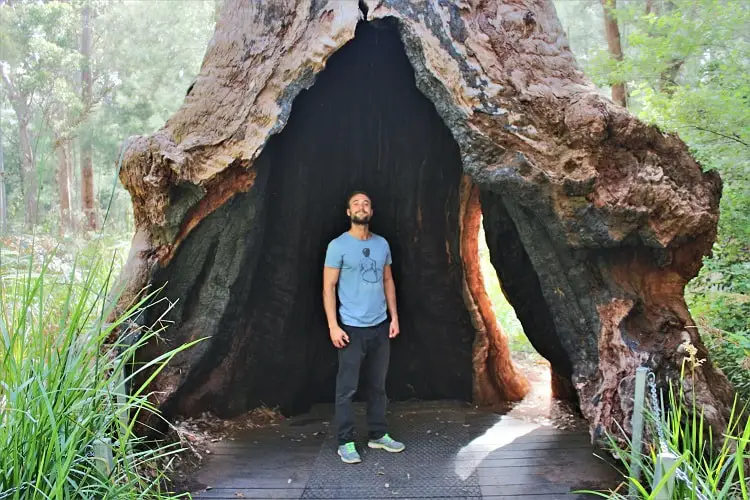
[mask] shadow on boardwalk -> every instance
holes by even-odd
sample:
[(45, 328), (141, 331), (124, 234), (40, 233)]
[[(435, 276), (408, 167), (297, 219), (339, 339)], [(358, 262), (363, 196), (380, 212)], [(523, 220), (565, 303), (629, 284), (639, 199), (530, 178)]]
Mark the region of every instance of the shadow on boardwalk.
[[(337, 457), (332, 405), (317, 405), (310, 412), (264, 428), (248, 430), (211, 445), (211, 458), (193, 477), (192, 495), (196, 498), (236, 499), (241, 498), (284, 499), (309, 498), (364, 499), (379, 498), (478, 498), (504, 500), (516, 498), (548, 499), (576, 497), (571, 492), (580, 489), (610, 489), (617, 485), (619, 476), (612, 466), (596, 456), (580, 419), (553, 403), (542, 409), (534, 399), (545, 395), (534, 394), (508, 411), (477, 409), (465, 403), (448, 401), (392, 403), (389, 410), (390, 431), (393, 436), (405, 442), (407, 449), (399, 454), (367, 449), (363, 438), (358, 443), (364, 463), (353, 465), (343, 464)], [(357, 408), (359, 436), (365, 436), (364, 405), (358, 404)]]

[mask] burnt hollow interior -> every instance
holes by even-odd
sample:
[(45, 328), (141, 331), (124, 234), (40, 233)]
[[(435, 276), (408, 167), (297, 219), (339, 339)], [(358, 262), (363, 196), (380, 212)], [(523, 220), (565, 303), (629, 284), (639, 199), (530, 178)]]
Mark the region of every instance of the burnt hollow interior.
[[(321, 302), (322, 272), (327, 242), (348, 229), (345, 200), (349, 192), (360, 189), (367, 191), (373, 200), (374, 215), (371, 229), (390, 241), (403, 337), (394, 342), (389, 387), (391, 397), (471, 397), (471, 349), (473, 330), (461, 296), (461, 263), (458, 257), (458, 187), (461, 175), (461, 164), (457, 145), (429, 101), (415, 87), (413, 73), (396, 33), (362, 24), (353, 43), (338, 52), (310, 90), (297, 96), (288, 124), (263, 153), (269, 155), (268, 208), (266, 230), (254, 286), (250, 294), (251, 312), (237, 328), (247, 338), (246, 357), (254, 364), (269, 362), (269, 372), (281, 361), (286, 375), (276, 389), (264, 377), (251, 382), (250, 392), (265, 400), (279, 393), (287, 395), (284, 406), (295, 406), (296, 401), (332, 400), (336, 363)], [(267, 357), (267, 344), (280, 340), (284, 343), (274, 347), (274, 357)], [(257, 335), (261, 332), (277, 332), (277, 336)]]
[[(463, 175), (458, 145), (430, 102), (415, 86), (414, 73), (395, 28), (387, 24), (360, 23), (354, 39), (332, 56), (312, 87), (295, 97), (292, 112), (284, 129), (270, 139), (256, 163), (257, 178), (251, 191), (236, 196), (205, 219), (182, 244), (169, 266), (157, 272), (155, 284), (166, 283), (165, 295), (183, 298), (169, 314), (183, 340), (211, 334), (214, 340), (191, 355), (200, 358), (171, 399), (171, 410), (180, 413), (211, 410), (221, 416), (232, 416), (260, 405), (279, 406), (288, 415), (306, 410), (312, 402), (332, 401), (337, 363), (322, 305), (322, 271), (327, 243), (349, 228), (345, 205), (348, 192), (365, 189), (373, 200), (374, 215), (370, 229), (390, 241), (402, 335), (393, 342), (387, 389), (391, 399), (472, 399), (472, 353), (475, 331), (464, 301), (459, 222), (459, 187)], [(484, 224), (494, 263), (508, 268), (500, 277), (517, 289), (515, 299), (509, 296), (526, 328), (534, 327), (539, 338), (531, 340), (549, 360), (561, 355), (557, 368), (564, 377), (570, 375), (550, 318), (534, 311), (543, 301), (538, 283), (499, 195), (486, 194), (481, 201), (489, 212)]]

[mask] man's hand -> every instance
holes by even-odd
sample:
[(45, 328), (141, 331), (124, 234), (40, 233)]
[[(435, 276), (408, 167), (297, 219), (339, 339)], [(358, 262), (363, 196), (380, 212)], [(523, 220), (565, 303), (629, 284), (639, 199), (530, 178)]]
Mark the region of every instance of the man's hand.
[(330, 329), (330, 337), (333, 343), (336, 348), (344, 348), (349, 342), (349, 338), (345, 331), (341, 327), (337, 326)]
[(392, 339), (398, 336), (400, 332), (399, 324), (397, 319), (393, 319), (390, 324), (389, 334), (389, 338)]

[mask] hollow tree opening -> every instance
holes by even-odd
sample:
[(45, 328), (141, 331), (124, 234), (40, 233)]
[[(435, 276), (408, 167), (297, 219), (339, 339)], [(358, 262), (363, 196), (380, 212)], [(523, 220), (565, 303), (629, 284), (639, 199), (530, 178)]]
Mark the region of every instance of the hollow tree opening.
[[(394, 26), (363, 23), (358, 27), (355, 39), (335, 54), (310, 90), (301, 93), (294, 101), (293, 111), (283, 131), (268, 142), (259, 159), (254, 186), (206, 218), (181, 246), (169, 267), (162, 271), (155, 282), (167, 282), (166, 296), (187, 296), (186, 303), (173, 312), (175, 327), (218, 336), (173, 399), (174, 411), (187, 414), (207, 408), (227, 417), (260, 405), (280, 406), (287, 414), (303, 411), (313, 402), (333, 400), (337, 353), (331, 345), (321, 299), (323, 264), (327, 243), (348, 228), (345, 201), (348, 193), (362, 188), (373, 198), (373, 231), (385, 237), (391, 245), (402, 336), (393, 343), (387, 393), (393, 399), (472, 399), (475, 366), (489, 386), (480, 399), (521, 397), (525, 387), (513, 370), (508, 351), (491, 318), (489, 332), (482, 332), (490, 351), (475, 359), (476, 326), (489, 314), (483, 283), (468, 276), (469, 295), (483, 298), (473, 319), (465, 301), (464, 266), (478, 268), (475, 227), (462, 233), (461, 213), (464, 177), (458, 145), (429, 100), (416, 89), (413, 71)], [(461, 242), (462, 235), (475, 246), (467, 253)], [(498, 384), (497, 372), (509, 382), (509, 388)], [(471, 202), (476, 220), (478, 198)]]
[[(684, 286), (697, 272), (716, 235), (721, 182), (716, 174), (703, 172), (680, 139), (650, 127), (601, 96), (578, 69), (550, 2), (427, 2), (415, 9), (412, 2), (375, 1), (254, 2), (227, 0), (200, 72), (181, 106), (160, 131), (125, 142), (120, 178), (132, 197), (136, 229), (115, 314), (141, 296), (145, 287), (168, 283), (165, 295), (178, 301), (163, 341), (138, 353), (145, 360), (199, 336), (211, 338), (172, 360), (152, 385), (154, 404), (167, 413), (199, 411), (215, 404), (227, 415), (257, 401), (270, 404), (283, 399), (290, 408), (322, 395), (295, 379), (325, 380), (326, 359), (310, 336), (292, 339), (294, 323), (316, 328), (314, 318), (301, 319), (320, 298), (293, 246), (312, 245), (322, 265), (324, 210), (344, 219), (339, 192), (335, 201), (313, 196), (313, 190), (274, 191), (273, 186), (299, 183), (353, 185), (365, 156), (347, 158), (355, 167), (332, 174), (311, 162), (318, 178), (279, 162), (302, 157), (285, 127), (292, 103), (297, 114), (306, 97), (299, 90), (310, 86), (325, 66), (363, 42), (354, 32), (364, 13), (368, 21), (395, 20), (412, 69), (396, 60), (429, 100), (451, 133), (446, 142), (456, 140), (464, 172), (478, 188), (488, 245), (509, 300), (536, 346), (578, 398), (594, 439), (629, 427), (633, 392), (627, 383), (639, 365), (653, 369), (660, 387), (678, 374), (685, 355), (679, 346), (689, 340), (708, 359), (683, 298)], [(476, 290), (468, 285), (452, 293), (448, 287), (472, 262), (461, 253), (462, 268), (453, 260), (466, 241), (462, 232), (467, 198), (462, 185), (456, 202), (457, 165), (448, 163), (422, 172), (455, 178), (436, 187), (424, 176), (418, 183), (431, 188), (410, 192), (398, 183), (416, 171), (397, 163), (375, 180), (389, 177), (392, 189), (383, 195), (374, 180), (374, 191), (377, 229), (390, 238), (408, 267), (398, 270), (401, 307), (413, 323), (427, 325), (431, 304), (408, 291), (435, 286), (441, 307), (432, 314), (453, 312), (456, 293), (466, 300), (450, 319), (461, 328), (448, 340), (468, 339), (469, 319), (477, 333), (472, 367), (466, 366), (467, 348), (453, 350), (435, 342), (447, 331), (411, 336), (420, 353), (442, 349), (462, 363), (448, 364), (439, 357), (409, 358), (402, 366), (418, 376), (413, 385), (391, 391), (439, 390), (429, 377), (460, 371), (447, 388), (468, 393), (469, 368), (475, 368), (491, 364), (492, 351), (479, 349), (488, 330), (477, 306)], [(709, 361), (698, 368), (689, 389), (718, 434), (728, 419), (732, 392), (727, 380)], [(416, 155), (413, 139), (430, 119), (393, 124), (394, 140), (412, 143), (407, 159)], [(422, 209), (423, 230), (417, 231), (420, 212), (399, 216), (419, 193), (422, 207), (443, 202), (440, 222)], [(294, 220), (279, 246), (278, 225), (295, 206), (311, 216)], [(375, 83), (352, 76), (340, 100)], [(487, 370), (496, 380), (487, 386), (496, 392), (511, 385), (501, 371)], [(259, 300), (285, 317), (270, 318), (253, 303)], [(437, 234), (441, 230), (445, 261), (437, 258)], [(396, 236), (389, 235), (385, 218), (391, 209)], [(262, 326), (282, 340), (263, 342)], [(263, 395), (251, 395), (246, 386), (262, 383)], [(313, 137), (327, 138), (319, 126), (311, 117)], [(291, 264), (268, 268), (274, 256)], [(287, 356), (283, 371), (272, 362)], [(345, 154), (355, 148), (335, 144)], [(388, 69), (372, 78), (392, 76)], [(352, 110), (367, 103), (362, 96)]]

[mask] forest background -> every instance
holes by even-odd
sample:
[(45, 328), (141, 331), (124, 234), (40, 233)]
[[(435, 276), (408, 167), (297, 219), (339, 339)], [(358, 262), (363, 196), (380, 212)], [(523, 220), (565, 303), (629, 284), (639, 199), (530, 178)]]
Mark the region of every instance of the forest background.
[[(129, 196), (117, 180), (120, 146), (128, 136), (151, 133), (161, 127), (179, 106), (198, 71), (223, 0), (0, 0), (0, 255), (0, 265), (7, 265), (7, 255), (20, 255), (32, 248), (32, 233), (38, 249), (55, 247), (60, 266), (70, 265), (77, 253), (91, 248), (93, 241), (115, 253), (113, 264), (120, 267), (129, 247), (133, 221)], [(715, 361), (744, 395), (750, 395), (750, 78), (750, 3), (744, 0), (616, 0), (556, 0), (555, 5), (580, 66), (605, 95), (628, 107), (631, 112), (664, 131), (680, 134), (705, 170), (718, 169), (724, 182), (719, 235), (712, 254), (687, 290), (688, 303)], [(522, 329), (496, 282), (489, 286), (500, 321), (519, 349), (524, 349)]]

